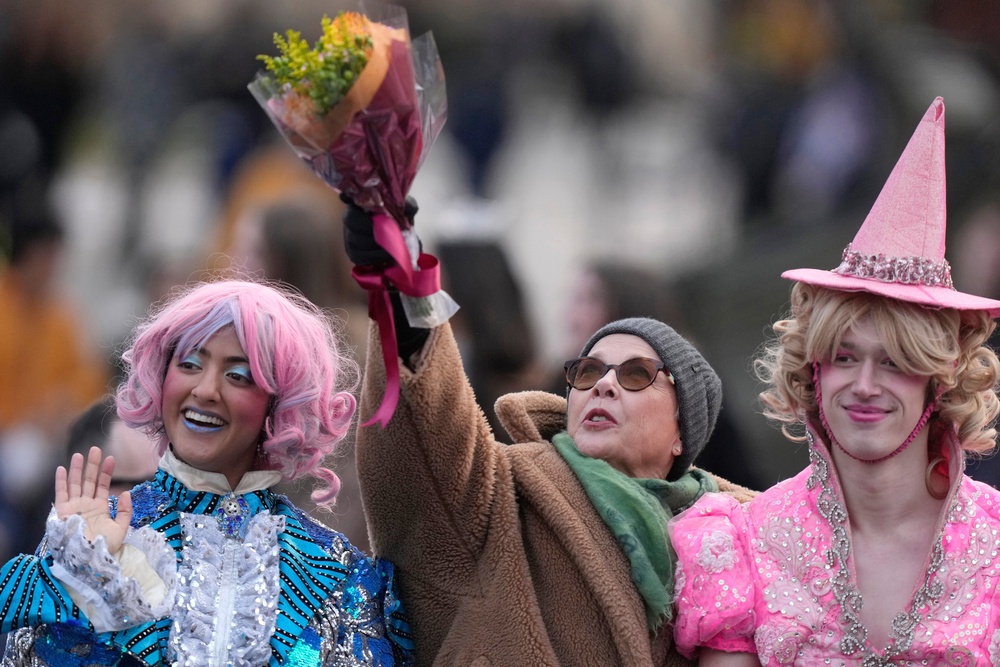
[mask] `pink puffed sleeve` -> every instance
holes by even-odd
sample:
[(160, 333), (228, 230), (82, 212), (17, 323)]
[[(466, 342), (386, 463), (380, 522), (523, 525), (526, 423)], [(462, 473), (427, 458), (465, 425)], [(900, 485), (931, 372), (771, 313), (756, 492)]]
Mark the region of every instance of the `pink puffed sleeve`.
[(755, 625), (752, 568), (747, 527), (742, 506), (728, 494), (708, 493), (693, 506), (672, 519), (668, 528), (673, 547), (676, 553), (674, 637), (678, 652), (693, 659), (702, 645), (725, 652), (756, 652), (753, 637)]

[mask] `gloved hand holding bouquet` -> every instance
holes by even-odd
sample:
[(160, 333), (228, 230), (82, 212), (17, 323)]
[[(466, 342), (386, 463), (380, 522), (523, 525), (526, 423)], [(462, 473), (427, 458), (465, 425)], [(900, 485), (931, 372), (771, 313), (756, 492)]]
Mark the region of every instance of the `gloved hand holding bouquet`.
[(388, 288), (401, 292), (407, 317), (411, 326), (430, 328), (445, 322), (458, 307), (440, 287), (437, 258), (423, 252), (406, 213), (406, 197), (419, 167), (444, 124), (446, 113), (444, 74), (431, 33), (410, 40), (405, 8), (378, 3), (360, 2), (356, 11), (342, 11), (335, 18), (323, 17), (321, 38), (311, 47), (295, 29), (274, 37), (280, 55), (260, 57), (266, 67), (248, 87), (297, 155), (328, 184), (358, 206), (372, 213), (374, 238), (394, 260), (392, 265), (355, 267), (353, 276), (369, 293), (369, 313), (378, 324), (387, 376), (386, 395), (369, 423), (385, 424), (395, 410), (399, 387), (396, 343)]

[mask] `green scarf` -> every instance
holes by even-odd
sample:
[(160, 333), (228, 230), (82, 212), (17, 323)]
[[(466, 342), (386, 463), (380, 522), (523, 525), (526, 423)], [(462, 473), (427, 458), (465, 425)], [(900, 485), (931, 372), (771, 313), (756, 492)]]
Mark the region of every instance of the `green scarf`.
[(580, 453), (569, 434), (564, 431), (553, 437), (553, 444), (578, 478), (595, 508), (616, 538), (631, 564), (631, 577), (644, 602), (648, 627), (654, 631), (665, 621), (671, 620), (674, 595), (674, 573), (676, 556), (668, 541), (667, 522), (675, 514), (690, 506), (704, 493), (718, 491), (716, 483), (702, 471), (693, 469), (674, 482), (657, 479), (632, 478), (618, 471), (605, 461), (588, 457)]

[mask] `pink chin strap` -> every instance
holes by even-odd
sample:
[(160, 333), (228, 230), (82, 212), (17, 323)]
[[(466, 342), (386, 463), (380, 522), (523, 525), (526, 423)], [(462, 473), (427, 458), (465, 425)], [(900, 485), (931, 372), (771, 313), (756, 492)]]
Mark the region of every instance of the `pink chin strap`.
[(831, 442), (845, 454), (854, 459), (863, 463), (874, 464), (887, 460), (903, 452), (912, 442), (927, 423), (935, 408), (942, 393), (941, 387), (937, 388), (934, 398), (929, 402), (913, 430), (901, 445), (887, 455), (874, 459), (865, 459), (857, 456), (848, 451), (836, 440), (828, 423), (822, 407), (822, 398), (820, 386), (820, 366), (819, 362), (813, 362), (813, 380), (815, 391), (819, 418), (825, 433)]

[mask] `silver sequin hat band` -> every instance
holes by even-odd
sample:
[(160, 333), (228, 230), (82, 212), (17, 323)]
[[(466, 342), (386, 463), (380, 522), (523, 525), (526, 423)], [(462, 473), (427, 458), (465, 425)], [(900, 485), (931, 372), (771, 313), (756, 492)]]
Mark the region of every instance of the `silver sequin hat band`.
[(863, 254), (853, 250), (849, 243), (843, 252), (841, 263), (833, 272), (842, 275), (877, 280), (882, 282), (947, 288), (954, 289), (949, 262), (945, 259), (938, 262), (922, 257), (893, 257), (882, 254)]

